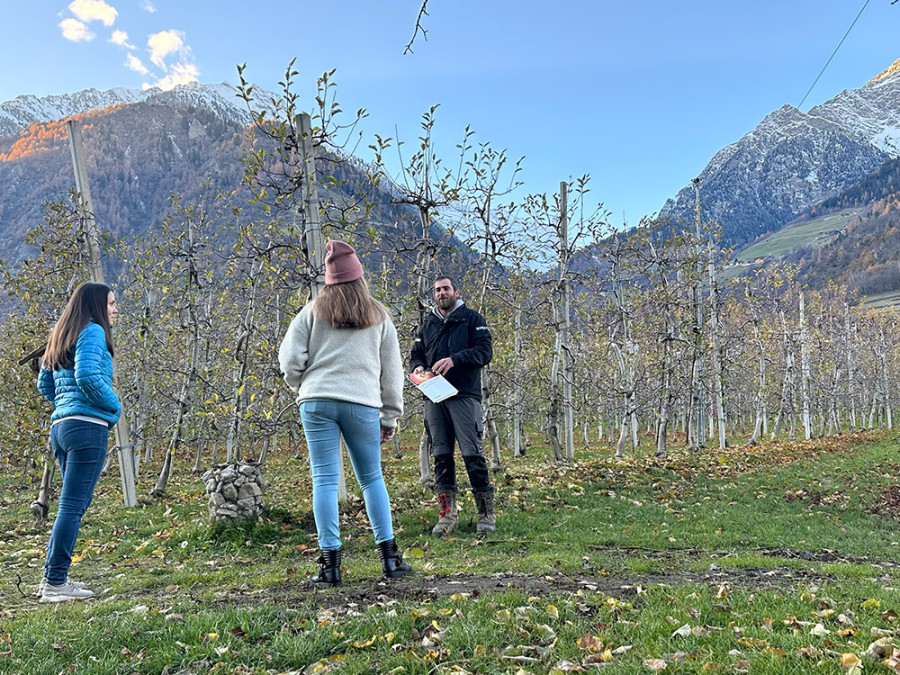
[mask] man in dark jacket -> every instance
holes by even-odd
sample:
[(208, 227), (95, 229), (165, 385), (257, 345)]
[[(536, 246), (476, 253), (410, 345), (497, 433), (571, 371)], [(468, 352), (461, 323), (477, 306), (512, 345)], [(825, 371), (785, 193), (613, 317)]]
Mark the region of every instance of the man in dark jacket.
[(481, 371), (492, 359), (492, 338), (484, 318), (462, 302), (451, 278), (441, 277), (434, 282), (435, 307), (426, 317), (412, 348), (410, 366), (414, 374), (421, 374), (427, 369), (446, 378), (459, 392), (455, 395), (438, 403), (425, 399), (425, 423), (432, 439), (435, 471), (435, 490), (440, 506), (440, 517), (432, 534), (445, 535), (452, 531), (458, 523), (457, 486), (454, 457), (454, 442), (458, 442), (478, 510), (477, 533), (484, 534), (495, 531), (494, 493), (484, 455), (482, 442), (483, 428), (481, 401)]

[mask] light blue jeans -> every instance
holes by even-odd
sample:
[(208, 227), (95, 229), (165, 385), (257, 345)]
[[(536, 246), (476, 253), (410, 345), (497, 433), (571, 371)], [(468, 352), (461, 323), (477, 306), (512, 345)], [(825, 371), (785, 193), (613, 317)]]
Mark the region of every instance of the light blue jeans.
[(344, 438), (355, 475), (362, 489), (368, 518), (373, 530), (376, 544), (393, 538), (389, 498), (381, 470), (381, 450), (379, 412), (376, 408), (332, 399), (311, 399), (300, 403), (301, 419), (309, 450), (313, 489), (313, 507), (320, 550), (335, 550), (341, 548), (337, 494), (338, 490), (340, 454), (340, 436)]
[(52, 528), (45, 562), (44, 577), (50, 585), (58, 586), (64, 583), (67, 577), (82, 518), (90, 504), (106, 457), (109, 432), (108, 427), (80, 420), (66, 420), (53, 425), (51, 432), (52, 447), (61, 472), (62, 480), (57, 515)]

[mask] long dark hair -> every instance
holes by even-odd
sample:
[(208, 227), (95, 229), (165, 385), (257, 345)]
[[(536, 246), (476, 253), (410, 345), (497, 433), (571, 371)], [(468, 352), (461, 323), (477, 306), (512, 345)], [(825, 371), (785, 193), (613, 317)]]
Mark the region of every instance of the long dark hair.
[(315, 317), (328, 323), (335, 328), (353, 328), (362, 329), (382, 323), (388, 316), (388, 312), (384, 306), (371, 296), (365, 279), (361, 278), (350, 282), (325, 286), (315, 300), (313, 309)]
[(108, 297), (111, 290), (107, 285), (93, 282), (84, 282), (76, 288), (51, 333), (42, 362), (45, 367), (54, 369), (71, 368), (74, 364), (74, 355), (76, 343), (80, 333), (92, 320), (103, 328), (106, 338), (106, 346), (112, 356), (114, 352), (110, 325), (108, 317)]

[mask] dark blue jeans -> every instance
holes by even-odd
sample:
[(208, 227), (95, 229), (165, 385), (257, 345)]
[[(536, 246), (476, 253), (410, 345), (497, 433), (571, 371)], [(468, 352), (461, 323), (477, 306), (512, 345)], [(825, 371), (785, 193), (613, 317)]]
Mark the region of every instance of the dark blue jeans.
[(90, 503), (106, 457), (109, 429), (101, 425), (80, 420), (67, 420), (55, 424), (51, 430), (51, 442), (55, 456), (60, 468), (62, 481), (57, 515), (51, 532), (45, 565), (44, 576), (48, 583), (55, 586), (63, 584), (67, 577), (82, 518)]

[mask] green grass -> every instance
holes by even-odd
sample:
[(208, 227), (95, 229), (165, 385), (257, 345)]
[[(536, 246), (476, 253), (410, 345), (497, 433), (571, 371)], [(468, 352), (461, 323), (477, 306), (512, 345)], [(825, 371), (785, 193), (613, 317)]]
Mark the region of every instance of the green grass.
[(890, 309), (900, 305), (900, 290), (896, 290), (875, 294), (869, 295), (864, 298), (864, 305), (869, 308), (876, 309)]
[(793, 250), (805, 246), (816, 246), (826, 243), (835, 237), (830, 233), (841, 230), (849, 224), (859, 213), (855, 210), (849, 209), (837, 213), (824, 216), (796, 225), (784, 228), (741, 251), (736, 254), (738, 261), (752, 261), (770, 256), (780, 257)]
[(625, 460), (612, 460), (609, 447), (579, 448), (577, 462), (556, 466), (540, 448), (519, 461), (508, 457), (505, 476), (498, 478), (498, 532), (483, 539), (475, 538), (471, 496), (464, 495), (460, 530), (444, 540), (429, 535), (436, 513), (430, 493), (419, 484), (411, 440), (404, 459), (384, 458), (399, 542), (418, 574), (400, 582), (383, 583), (361, 502), (355, 497), (343, 510), (344, 588), (310, 592), (303, 582), (316, 568), (308, 473), (304, 463), (275, 454), (266, 468), (268, 515), (256, 524), (209, 529), (201, 480), (177, 472), (168, 499), (133, 510), (119, 507), (117, 471), (104, 478), (82, 528), (71, 576), (88, 581), (101, 595), (89, 602), (48, 607), (19, 592), (39, 579), (50, 524), (34, 525), (27, 510), (35, 488), (10, 465), (0, 475), (0, 566), (0, 672), (22, 673), (138, 673), (256, 673), (311, 672), (372, 673), (563, 673), (569, 662), (614, 673), (646, 673), (661, 658), (670, 672), (842, 672), (839, 654), (857, 654), (868, 670), (882, 667), (864, 652), (879, 630), (896, 631), (900, 601), (892, 580), (900, 541), (900, 513), (872, 514), (887, 488), (897, 483), (896, 437), (882, 432), (830, 439), (691, 453), (675, 448), (669, 461), (653, 460), (647, 447)]

